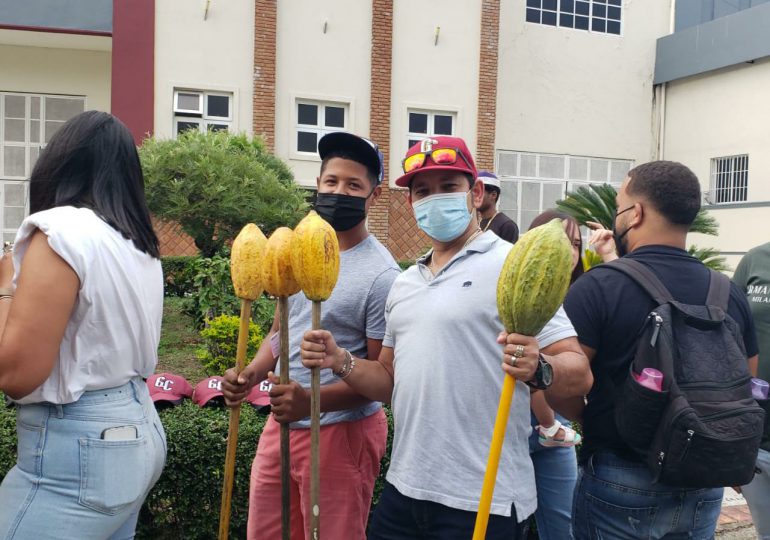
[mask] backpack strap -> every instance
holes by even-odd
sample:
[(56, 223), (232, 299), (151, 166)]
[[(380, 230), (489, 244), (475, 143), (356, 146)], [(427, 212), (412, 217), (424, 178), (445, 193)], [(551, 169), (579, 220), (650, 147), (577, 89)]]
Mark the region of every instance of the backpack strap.
[(707, 306), (715, 306), (721, 308), (725, 313), (727, 312), (730, 292), (730, 280), (725, 275), (710, 269), (710, 280), (706, 303)]
[(635, 260), (625, 257), (623, 257), (600, 266), (603, 268), (611, 268), (625, 274), (636, 282), (640, 286), (660, 305), (673, 301), (673, 298), (668, 290), (654, 273), (645, 265)]

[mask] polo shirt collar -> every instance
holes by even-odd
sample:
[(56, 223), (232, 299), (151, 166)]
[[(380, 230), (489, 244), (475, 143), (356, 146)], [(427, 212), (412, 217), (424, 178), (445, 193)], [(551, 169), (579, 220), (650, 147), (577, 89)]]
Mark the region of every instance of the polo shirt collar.
[[(501, 241), (497, 235), (491, 231), (485, 231), (477, 237), (468, 245), (464, 247), (456, 254), (452, 258), (438, 274), (442, 273), (444, 269), (449, 268), (454, 262), (463, 257), (468, 253), (473, 252), (483, 253), (490, 250), (496, 242)], [(433, 255), (433, 247), (428, 252), (416, 260), (417, 264), (426, 265), (427, 260)]]

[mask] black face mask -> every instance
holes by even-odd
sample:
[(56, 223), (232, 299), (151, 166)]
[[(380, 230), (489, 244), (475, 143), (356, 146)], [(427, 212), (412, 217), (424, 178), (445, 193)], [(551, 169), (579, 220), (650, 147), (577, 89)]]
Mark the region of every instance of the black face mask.
[(316, 212), (324, 219), (331, 224), (335, 231), (346, 231), (358, 225), (366, 216), (365, 204), (368, 197), (358, 197), (341, 194), (327, 193), (318, 193), (315, 205)]
[(628, 253), (627, 247), (624, 242), (624, 238), (630, 230), (630, 227), (626, 229), (626, 230), (619, 234), (617, 230), (617, 217), (623, 213), (633, 208), (636, 205), (632, 205), (619, 212), (616, 211), (615, 216), (613, 220), (613, 227), (612, 229), (613, 237), (618, 255), (622, 257)]

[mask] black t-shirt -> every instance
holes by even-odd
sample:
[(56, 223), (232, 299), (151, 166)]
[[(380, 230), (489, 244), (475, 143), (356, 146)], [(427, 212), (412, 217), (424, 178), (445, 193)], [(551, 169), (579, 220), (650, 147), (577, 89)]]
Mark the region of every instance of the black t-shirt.
[[(614, 418), (614, 392), (626, 378), (635, 350), (636, 338), (648, 315), (656, 306), (655, 301), (638, 285), (623, 273), (600, 265), (579, 278), (571, 287), (564, 302), (564, 307), (577, 333), (580, 342), (596, 351), (591, 367), (594, 381), (583, 416), (584, 443), (580, 454), (582, 463), (598, 450), (612, 450), (622, 457), (633, 460), (640, 460), (623, 442), (616, 430)], [(710, 276), (708, 269), (698, 260), (683, 250), (673, 247), (656, 245), (639, 248), (626, 256), (647, 265), (658, 277), (676, 300), (689, 304), (705, 304)], [(731, 284), (728, 313), (742, 329), (747, 357), (755, 356), (758, 350), (754, 326), (746, 296), (735, 284)]]
[(511, 243), (517, 243), (519, 236), (519, 229), (515, 222), (506, 215), (499, 211), (491, 220), (486, 219), (480, 220), (480, 228), (483, 230), (491, 230), (499, 237)]

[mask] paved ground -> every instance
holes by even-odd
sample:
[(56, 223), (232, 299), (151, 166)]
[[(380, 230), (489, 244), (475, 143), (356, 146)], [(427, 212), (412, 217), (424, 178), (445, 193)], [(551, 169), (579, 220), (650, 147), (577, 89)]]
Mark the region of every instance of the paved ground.
[(725, 491), (722, 510), (718, 523), (716, 537), (722, 540), (751, 540), (756, 539), (756, 534), (748, 508), (745, 500), (742, 496), (731, 489), (727, 488)]

